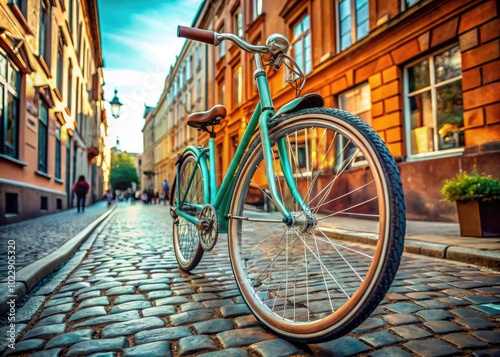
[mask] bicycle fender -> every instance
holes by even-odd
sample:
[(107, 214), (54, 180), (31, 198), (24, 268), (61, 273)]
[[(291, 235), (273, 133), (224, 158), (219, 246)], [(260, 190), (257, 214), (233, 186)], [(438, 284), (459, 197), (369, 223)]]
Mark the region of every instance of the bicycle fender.
[(322, 96), (318, 94), (314, 93), (310, 93), (295, 99), (282, 106), (271, 119), (273, 119), (289, 113), (293, 113), (305, 108), (324, 107), (324, 100)]

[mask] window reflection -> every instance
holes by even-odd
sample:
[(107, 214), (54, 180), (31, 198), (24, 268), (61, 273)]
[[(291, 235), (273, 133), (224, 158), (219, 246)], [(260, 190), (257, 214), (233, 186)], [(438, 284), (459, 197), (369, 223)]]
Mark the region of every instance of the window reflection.
[(461, 55), (458, 45), (439, 53), (434, 54), (412, 66), (407, 68), (408, 91), (407, 104), (409, 108), (410, 138), (409, 150), (412, 155), (422, 154), (463, 147), (465, 143), (464, 138), (461, 69)]

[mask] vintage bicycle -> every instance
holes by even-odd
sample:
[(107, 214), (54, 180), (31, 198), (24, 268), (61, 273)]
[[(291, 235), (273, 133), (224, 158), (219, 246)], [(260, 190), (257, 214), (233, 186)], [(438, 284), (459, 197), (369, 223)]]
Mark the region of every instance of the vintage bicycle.
[[(324, 99), (318, 94), (299, 95), (305, 83), (305, 76), (293, 58), (288, 54), (290, 43), (284, 35), (271, 34), (264, 45), (252, 45), (235, 35), (188, 27), (178, 26), (178, 36), (218, 46), (223, 41), (230, 41), (253, 55), (257, 67), (254, 74), (259, 100), (219, 187), (216, 178), (215, 128), (225, 117), (227, 108), (218, 104), (206, 112), (190, 114), (187, 124), (209, 134), (208, 147), (187, 146), (178, 157), (172, 195), (173, 238), (176, 258), (181, 269), (188, 272), (197, 266), (205, 252), (213, 249), (219, 235), (227, 232), (230, 261), (237, 284), (244, 300), (257, 319), (277, 334), (290, 340), (305, 342), (320, 342), (343, 335), (364, 321), (383, 299), (395, 276), (403, 249), (405, 230), (405, 210), (402, 186), (396, 163), (382, 140), (372, 128), (359, 118), (345, 111), (324, 107)], [(271, 66), (277, 71), (283, 64), (286, 68), (286, 80), (296, 91), (296, 99), (275, 110), (264, 66)], [(339, 234), (352, 235), (369, 235), (377, 241), (375, 246), (355, 244), (337, 239)], [(371, 227), (371, 233), (361, 232), (366, 225)]]

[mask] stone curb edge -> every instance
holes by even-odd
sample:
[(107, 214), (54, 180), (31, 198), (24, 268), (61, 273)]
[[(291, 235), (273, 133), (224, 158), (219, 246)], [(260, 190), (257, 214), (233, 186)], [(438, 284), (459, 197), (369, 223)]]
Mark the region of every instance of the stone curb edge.
[(104, 213), (76, 235), (57, 249), (48, 255), (32, 263), (16, 272), (16, 280), (13, 291), (9, 291), (10, 288), (7, 283), (8, 279), (3, 279), (0, 283), (1, 288), (0, 295), (0, 314), (7, 312), (9, 308), (8, 302), (13, 300), (18, 301), (30, 292), (40, 282), (54, 271), (58, 267), (63, 263), (67, 261), (72, 254), (93, 234), (97, 227), (117, 209), (116, 204)]
[[(496, 251), (483, 250), (450, 245), (445, 244), (433, 243), (413, 239), (406, 237), (404, 245), (404, 252), (444, 259), (470, 264), (476, 265), (498, 271), (500, 271), (500, 252)], [(372, 245), (376, 244), (375, 234), (367, 233), (354, 234), (348, 230), (332, 229), (322, 227), (323, 231), (332, 238)]]

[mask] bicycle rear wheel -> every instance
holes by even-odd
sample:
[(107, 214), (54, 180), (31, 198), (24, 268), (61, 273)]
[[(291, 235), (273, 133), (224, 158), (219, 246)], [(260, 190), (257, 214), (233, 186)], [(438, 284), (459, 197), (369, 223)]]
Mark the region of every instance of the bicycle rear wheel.
[[(364, 321), (380, 302), (389, 288), (399, 265), (405, 231), (405, 213), (402, 187), (395, 162), (380, 138), (371, 128), (358, 118), (344, 111), (324, 108), (303, 110), (277, 119), (270, 130), (270, 140), (273, 150), (273, 168), (279, 193), (294, 218), (294, 224), (288, 225), (282, 222), (282, 215), (277, 211), (269, 193), (260, 138), (253, 143), (239, 172), (229, 210), (229, 248), (231, 261), (237, 284), (246, 303), (258, 319), (279, 335), (292, 340), (304, 342), (318, 342), (344, 335)], [(309, 211), (297, 202), (283, 177), (283, 169), (278, 154), (278, 143), (285, 147), (295, 184)], [(370, 236), (376, 245), (363, 245), (339, 239), (349, 236), (354, 240)]]
[[(191, 153), (187, 153), (182, 159), (179, 175), (177, 178), (179, 184), (174, 185), (172, 196), (173, 201), (171, 204), (178, 211), (183, 211), (195, 216), (199, 217), (200, 212), (196, 210), (196, 206), (202, 205), (204, 201), (203, 188), (203, 180), (201, 168), (196, 162), (196, 157)], [(200, 243), (198, 230), (196, 226), (180, 216), (173, 220), (173, 235), (174, 249), (177, 261), (181, 269), (185, 271), (190, 271), (196, 267), (201, 259), (204, 251)], [(185, 195), (185, 201), (181, 206), (178, 201), (177, 188), (179, 190), (181, 201)], [(191, 185), (189, 185), (190, 174), (195, 171)]]

